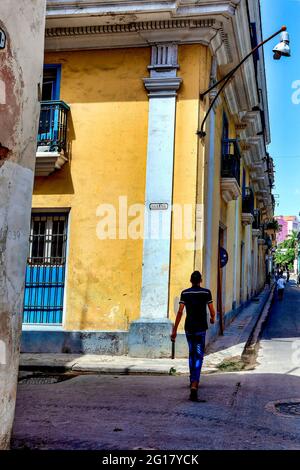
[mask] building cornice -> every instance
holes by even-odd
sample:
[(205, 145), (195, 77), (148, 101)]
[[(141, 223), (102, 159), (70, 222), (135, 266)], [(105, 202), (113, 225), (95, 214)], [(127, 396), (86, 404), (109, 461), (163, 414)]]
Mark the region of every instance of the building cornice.
[(214, 27), (216, 21), (213, 19), (207, 18), (209, 19), (189, 20), (191, 19), (151, 21), (135, 22), (120, 24), (114, 24), (98, 25), (74, 26), (52, 27), (48, 27), (45, 32), (46, 38), (72, 36), (81, 36), (86, 35), (130, 33), (146, 31), (152, 31), (160, 29), (167, 30), (173, 29), (194, 28), (207, 28)]
[(134, 15), (137, 17), (143, 15), (158, 15), (167, 19), (174, 17), (220, 14), (229, 17), (234, 15), (236, 7), (240, 0), (212, 0), (199, 3), (198, 0), (120, 0), (116, 1), (90, 0), (47, 0), (47, 19), (71, 18), (73, 19), (85, 16), (106, 16), (108, 21), (110, 17), (114, 18), (119, 15)]
[(45, 49), (48, 51), (88, 49), (99, 49), (133, 47), (143, 47), (158, 43), (175, 42), (178, 44), (202, 44), (210, 48), (212, 55), (216, 55), (218, 65), (226, 64), (232, 61), (232, 52), (225, 32), (222, 23), (213, 18), (204, 18), (202, 19), (180, 19), (136, 22), (119, 24), (71, 26), (47, 27), (45, 34)]

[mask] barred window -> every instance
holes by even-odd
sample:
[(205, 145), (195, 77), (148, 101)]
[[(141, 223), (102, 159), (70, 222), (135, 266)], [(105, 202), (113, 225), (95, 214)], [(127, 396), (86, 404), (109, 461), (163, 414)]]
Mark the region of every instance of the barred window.
[(32, 218), (30, 236), (30, 247), (28, 260), (29, 264), (62, 264), (65, 262), (66, 240), (67, 215), (50, 215), (47, 214), (43, 215), (33, 215)]
[(67, 219), (68, 215), (65, 213), (45, 213), (37, 214), (33, 213), (31, 221), (29, 251), (26, 271), (24, 300), (23, 323), (27, 324), (62, 325), (65, 278), (66, 252), (67, 234)]

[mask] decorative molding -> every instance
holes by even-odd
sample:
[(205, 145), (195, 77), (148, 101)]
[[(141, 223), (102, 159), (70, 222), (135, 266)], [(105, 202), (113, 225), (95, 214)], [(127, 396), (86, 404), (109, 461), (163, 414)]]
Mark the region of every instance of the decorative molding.
[(182, 79), (178, 77), (172, 78), (147, 78), (143, 79), (144, 85), (148, 92), (148, 97), (161, 97), (159, 98), (165, 97), (176, 96), (182, 82)]
[(97, 49), (128, 47), (141, 47), (161, 42), (175, 42), (179, 44), (203, 44), (210, 47), (212, 55), (216, 55), (219, 65), (225, 65), (232, 62), (232, 54), (227, 36), (223, 29), (222, 23), (213, 18), (205, 18), (201, 19), (175, 19), (151, 21), (138, 21), (125, 23), (124, 22), (109, 24), (79, 25), (46, 27), (45, 50)]
[(198, 20), (184, 19), (178, 20), (151, 21), (139, 22), (135, 22), (124, 24), (93, 25), (89, 26), (78, 26), (56, 27), (46, 28), (45, 33), (46, 38), (60, 37), (73, 36), (94, 35), (109, 34), (130, 33), (148, 31), (176, 29), (197, 28), (210, 28), (214, 26), (216, 21), (213, 19), (200, 19)]
[(235, 126), (236, 134), (240, 135), (247, 127), (247, 123), (241, 122), (239, 122), (235, 124)]
[(221, 178), (221, 192), (223, 200), (227, 203), (231, 202), (230, 201), (238, 199), (238, 198), (241, 194), (241, 190), (236, 179), (234, 178)]
[(167, 19), (171, 17), (175, 17), (180, 18), (190, 16), (200, 16), (217, 15), (222, 16), (227, 19), (234, 16), (236, 11), (236, 7), (240, 0), (224, 0), (221, 2), (218, 0), (210, 0), (203, 3), (198, 0), (115, 0), (88, 0), (47, 0), (47, 6), (46, 15), (47, 21), (53, 21), (57, 19), (71, 18), (74, 22), (82, 17), (97, 16), (105, 17), (112, 21), (116, 18), (126, 20), (126, 17), (131, 18), (150, 17)]

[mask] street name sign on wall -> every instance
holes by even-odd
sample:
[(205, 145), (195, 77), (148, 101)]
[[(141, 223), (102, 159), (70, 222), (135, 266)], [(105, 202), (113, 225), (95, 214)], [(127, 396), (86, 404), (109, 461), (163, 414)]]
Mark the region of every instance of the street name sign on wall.
[(151, 211), (152, 210), (167, 210), (168, 208), (168, 203), (150, 203), (149, 207)]

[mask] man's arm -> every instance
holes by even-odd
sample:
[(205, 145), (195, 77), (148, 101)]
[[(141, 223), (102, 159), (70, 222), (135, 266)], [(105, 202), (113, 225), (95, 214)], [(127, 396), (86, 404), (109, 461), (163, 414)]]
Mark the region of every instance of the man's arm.
[(211, 301), (208, 305), (209, 310), (210, 314), (210, 323), (213, 324), (215, 323), (216, 314), (213, 303)]
[(179, 307), (176, 318), (174, 327), (173, 328), (171, 336), (171, 341), (175, 341), (176, 339), (177, 334), (177, 330), (181, 320), (184, 308), (185, 307), (184, 304), (181, 303), (179, 306)]

